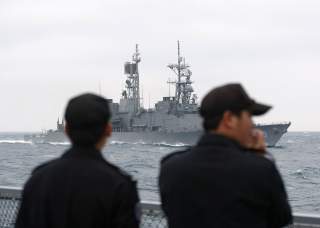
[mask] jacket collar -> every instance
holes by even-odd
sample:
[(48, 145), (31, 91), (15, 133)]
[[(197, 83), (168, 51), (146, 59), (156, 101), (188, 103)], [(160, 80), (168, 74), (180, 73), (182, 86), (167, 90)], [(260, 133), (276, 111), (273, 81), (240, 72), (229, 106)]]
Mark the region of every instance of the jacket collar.
[(105, 160), (102, 155), (101, 151), (100, 151), (93, 147), (88, 147), (72, 146), (70, 149), (65, 152), (62, 156), (62, 158), (66, 158), (81, 157), (94, 159), (99, 160)]
[(240, 150), (241, 150), (245, 149), (236, 141), (232, 139), (222, 135), (214, 133), (209, 133), (210, 132), (203, 134), (203, 135), (200, 139), (197, 144), (197, 146), (221, 146), (228, 147)]

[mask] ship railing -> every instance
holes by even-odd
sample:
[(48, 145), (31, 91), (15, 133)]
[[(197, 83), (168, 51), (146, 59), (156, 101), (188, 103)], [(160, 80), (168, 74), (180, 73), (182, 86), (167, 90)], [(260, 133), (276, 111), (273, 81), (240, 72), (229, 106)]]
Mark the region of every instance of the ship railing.
[[(10, 187), (4, 186), (0, 186), (0, 228), (13, 228), (16, 218), (18, 211), (19, 206), (21, 199), (21, 188)], [(161, 209), (161, 204), (158, 202), (143, 201), (141, 205), (142, 207), (142, 212), (141, 228), (167, 228), (167, 222), (165, 217)], [(287, 227), (288, 228), (320, 228), (320, 215), (316, 215), (295, 213), (294, 216), (294, 224)]]

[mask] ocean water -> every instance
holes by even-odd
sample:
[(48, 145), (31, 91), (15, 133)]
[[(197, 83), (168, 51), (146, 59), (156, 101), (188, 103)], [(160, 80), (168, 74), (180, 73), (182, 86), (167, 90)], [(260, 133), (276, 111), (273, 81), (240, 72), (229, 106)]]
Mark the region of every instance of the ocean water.
[[(320, 133), (310, 132), (290, 132), (283, 136), (276, 147), (268, 149), (275, 157), (286, 186), (291, 204), (294, 212), (313, 213), (320, 214)], [(186, 145), (180, 144), (166, 144), (165, 142), (157, 144), (147, 144), (142, 142), (136, 143), (129, 143), (118, 141), (110, 141), (103, 151), (104, 157), (113, 163), (119, 166), (133, 176), (138, 182), (139, 193), (142, 200), (159, 201), (157, 182), (159, 163), (162, 157), (171, 152), (184, 149)], [(22, 187), (29, 176), (34, 167), (44, 162), (59, 156), (70, 147), (70, 143), (59, 143), (55, 142), (42, 144), (35, 144), (29, 141), (23, 140), (24, 133), (0, 133), (0, 185), (18, 187)]]

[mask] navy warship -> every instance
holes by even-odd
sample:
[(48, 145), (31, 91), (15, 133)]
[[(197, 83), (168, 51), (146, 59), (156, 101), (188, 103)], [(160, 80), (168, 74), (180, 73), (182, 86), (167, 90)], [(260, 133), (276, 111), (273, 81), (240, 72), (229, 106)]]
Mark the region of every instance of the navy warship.
[[(193, 82), (191, 79), (192, 73), (190, 67), (180, 53), (180, 44), (178, 40), (178, 50), (177, 63), (169, 64), (168, 67), (173, 71), (176, 76), (176, 80), (168, 80), (167, 83), (175, 88), (175, 92), (173, 96), (166, 96), (155, 104), (154, 108), (145, 109), (141, 103), (139, 76), (139, 64), (141, 60), (137, 44), (131, 61), (124, 63), (124, 74), (126, 75), (125, 86), (119, 104), (110, 99), (108, 100), (112, 111), (112, 119), (113, 133), (110, 141), (117, 141), (131, 143), (189, 145), (195, 144), (203, 132), (202, 127), (202, 121), (198, 113), (199, 107), (197, 100), (197, 96), (192, 86)], [(273, 147), (286, 132), (291, 123), (256, 124), (256, 127), (262, 130), (265, 135), (267, 146)], [(64, 123), (57, 120), (57, 129), (44, 132), (40, 134), (26, 136), (25, 139), (37, 142), (63, 142), (68, 141), (63, 132)]]

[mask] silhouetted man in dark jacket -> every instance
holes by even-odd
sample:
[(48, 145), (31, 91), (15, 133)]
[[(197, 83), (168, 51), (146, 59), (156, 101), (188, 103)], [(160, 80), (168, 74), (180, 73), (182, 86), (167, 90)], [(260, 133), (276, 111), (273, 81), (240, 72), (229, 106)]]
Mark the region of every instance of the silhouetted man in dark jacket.
[(111, 116), (107, 100), (99, 96), (91, 94), (84, 94), (70, 100), (65, 112), (66, 132), (72, 143), (72, 147), (59, 158), (37, 167), (25, 185), (21, 204), (16, 223), (16, 228), (108, 228), (138, 228), (140, 215), (139, 206), (139, 200), (135, 183), (130, 176), (111, 164), (103, 158), (101, 151), (106, 142), (107, 138), (111, 136), (112, 128), (109, 122)]
[(159, 182), (163, 209), (167, 217), (170, 228), (193, 228), (198, 227), (209, 228), (277, 228), (289, 224), (292, 220), (291, 210), (288, 201), (284, 185), (279, 173), (273, 161), (266, 158), (263, 133), (254, 128), (251, 116), (264, 114), (272, 107), (257, 103), (248, 96), (240, 84), (229, 84), (214, 89), (206, 95), (201, 104), (200, 113), (203, 117), (205, 133), (196, 145), (188, 150), (171, 154), (162, 160)]

